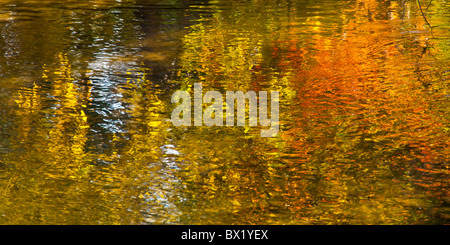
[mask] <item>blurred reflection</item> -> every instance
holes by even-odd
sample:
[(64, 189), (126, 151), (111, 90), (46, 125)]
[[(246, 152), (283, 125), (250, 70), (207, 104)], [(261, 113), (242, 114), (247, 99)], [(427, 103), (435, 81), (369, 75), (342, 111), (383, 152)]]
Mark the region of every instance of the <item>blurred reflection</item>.
[[(448, 34), (450, 6), (444, 2), (431, 1), (426, 7), (426, 17), (433, 27), (431, 32), (415, 1), (240, 1), (49, 1), (0, 1), (0, 50), (0, 223), (5, 224), (440, 224), (449, 223), (449, 124), (448, 89), (449, 65)], [(257, 127), (174, 127), (169, 120), (173, 106), (169, 98), (177, 88), (192, 92), (192, 84), (202, 82), (204, 91), (280, 91), (280, 132), (276, 138), (261, 138)]]

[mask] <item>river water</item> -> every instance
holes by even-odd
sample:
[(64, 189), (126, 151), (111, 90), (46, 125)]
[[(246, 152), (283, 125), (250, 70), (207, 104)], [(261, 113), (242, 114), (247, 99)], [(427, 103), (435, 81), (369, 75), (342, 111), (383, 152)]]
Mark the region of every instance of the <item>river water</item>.
[[(231, 0), (154, 0), (114, 1), (0, 0), (0, 224), (450, 224), (449, 142), (450, 130), (450, 3), (445, 0), (418, 1), (400, 0), (299, 0), (251, 0), (247, 1)], [(203, 91), (279, 91), (279, 133), (274, 137), (260, 137), (261, 126), (174, 126), (170, 120), (175, 104), (170, 103), (172, 94), (178, 90), (191, 92), (195, 83), (202, 83)]]

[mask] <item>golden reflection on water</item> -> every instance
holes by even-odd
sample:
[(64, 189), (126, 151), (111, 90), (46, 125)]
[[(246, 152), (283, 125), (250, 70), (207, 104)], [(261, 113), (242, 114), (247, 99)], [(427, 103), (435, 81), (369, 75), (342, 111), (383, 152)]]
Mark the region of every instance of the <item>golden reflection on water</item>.
[[(427, 8), (427, 20), (435, 27), (430, 31), (415, 2), (387, 1), (281, 1), (254, 1), (215, 1), (208, 3), (177, 1), (166, 4), (156, 1), (100, 1), (92, 5), (83, 1), (64, 4), (54, 1), (19, 3), (0, 1), (0, 45), (3, 55), (0, 59), (0, 223), (5, 224), (442, 224), (449, 222), (449, 96), (448, 3), (433, 1)], [(203, 91), (280, 91), (280, 132), (275, 138), (260, 138), (260, 127), (174, 127), (170, 121), (171, 110), (170, 95), (178, 89), (189, 90), (197, 82), (203, 82)]]

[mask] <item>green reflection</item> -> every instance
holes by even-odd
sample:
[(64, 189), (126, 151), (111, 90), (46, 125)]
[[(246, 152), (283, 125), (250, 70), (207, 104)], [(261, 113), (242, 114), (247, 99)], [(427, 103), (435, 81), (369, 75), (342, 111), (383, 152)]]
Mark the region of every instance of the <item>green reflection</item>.
[[(449, 221), (448, 166), (449, 100), (448, 3), (433, 1), (426, 8), (427, 21), (434, 27), (431, 32), (414, 1), (253, 1), (177, 1), (79, 1), (71, 3), (56, 1), (0, 2), (0, 72), (0, 223), (5, 224), (443, 224)], [(280, 91), (280, 133), (274, 138), (260, 138), (261, 127), (174, 127), (169, 120), (173, 106), (170, 97), (178, 88), (192, 93), (193, 83), (203, 83), (203, 91)]]

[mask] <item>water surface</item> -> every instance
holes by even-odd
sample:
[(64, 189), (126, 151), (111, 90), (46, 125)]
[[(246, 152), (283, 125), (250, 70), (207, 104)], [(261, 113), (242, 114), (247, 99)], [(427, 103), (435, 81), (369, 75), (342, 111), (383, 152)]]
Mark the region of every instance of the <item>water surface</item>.
[[(269, 0), (159, 1), (155, 0), (115, 1), (0, 0), (0, 224), (448, 224), (450, 220), (449, 143), (450, 3), (446, 1), (397, 1)], [(203, 83), (203, 91), (280, 91), (280, 132), (273, 138), (260, 138), (261, 127), (176, 127), (169, 121), (172, 110), (171, 95), (178, 89), (192, 91), (193, 83)]]

